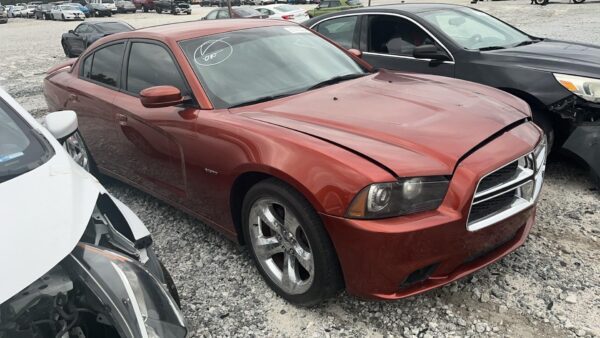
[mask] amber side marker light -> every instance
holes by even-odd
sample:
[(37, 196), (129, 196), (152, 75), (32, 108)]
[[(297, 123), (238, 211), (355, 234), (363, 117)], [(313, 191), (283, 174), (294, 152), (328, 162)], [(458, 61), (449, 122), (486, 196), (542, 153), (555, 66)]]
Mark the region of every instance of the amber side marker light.
[(365, 206), (367, 205), (368, 189), (363, 189), (354, 199), (352, 203), (347, 212), (347, 215), (351, 217), (355, 217), (359, 218), (365, 216)]

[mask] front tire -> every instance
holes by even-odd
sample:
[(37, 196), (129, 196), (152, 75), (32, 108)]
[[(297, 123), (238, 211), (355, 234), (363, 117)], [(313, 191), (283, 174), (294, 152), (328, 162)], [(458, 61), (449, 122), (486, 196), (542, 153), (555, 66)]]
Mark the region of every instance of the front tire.
[(302, 306), (313, 306), (335, 295), (343, 286), (341, 271), (335, 251), (318, 215), (306, 199), (290, 186), (275, 179), (268, 179), (253, 186), (245, 196), (242, 210), (243, 230), (244, 238), (257, 268), (267, 283), (277, 294), (291, 303)]

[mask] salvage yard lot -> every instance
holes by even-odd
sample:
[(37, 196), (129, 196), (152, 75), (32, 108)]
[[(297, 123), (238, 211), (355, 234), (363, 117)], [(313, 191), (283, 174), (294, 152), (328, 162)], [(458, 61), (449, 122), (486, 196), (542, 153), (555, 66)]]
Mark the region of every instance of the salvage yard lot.
[[(191, 336), (253, 335), (262, 336), (380, 336), (505, 335), (516, 336), (600, 336), (600, 195), (583, 171), (566, 159), (553, 158), (548, 165), (545, 185), (538, 208), (537, 223), (525, 245), (499, 262), (465, 279), (429, 293), (394, 302), (377, 302), (365, 301), (342, 295), (317, 308), (307, 309), (293, 307), (277, 297), (262, 280), (246, 252), (198, 221), (137, 190), (111, 180), (105, 182), (108, 189), (136, 212), (153, 233), (158, 252), (175, 279), (182, 297), (183, 310), (190, 326)], [(78, 24), (71, 22), (49, 22), (14, 18), (6, 25), (0, 25), (0, 85), (38, 118), (47, 113), (42, 91), (42, 81), (45, 70), (65, 59), (60, 44), (60, 35)], [(565, 1), (544, 7), (530, 6), (529, 1), (511, 2), (487, 2), (474, 5), (534, 35), (600, 44), (600, 1), (574, 5)], [(123, 20), (138, 28), (171, 22), (197, 20), (208, 12), (208, 8), (195, 7), (191, 16), (160, 15), (153, 13), (119, 15), (112, 19)]]

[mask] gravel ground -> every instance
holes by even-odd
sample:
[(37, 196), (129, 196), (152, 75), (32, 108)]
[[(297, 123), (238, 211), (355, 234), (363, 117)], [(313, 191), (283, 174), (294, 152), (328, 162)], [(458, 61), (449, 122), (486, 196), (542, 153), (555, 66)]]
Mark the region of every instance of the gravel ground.
[[(539, 205), (537, 223), (525, 245), (501, 261), (458, 282), (426, 294), (392, 302), (372, 302), (360, 300), (344, 294), (318, 307), (310, 309), (295, 308), (273, 294), (261, 279), (247, 254), (240, 248), (198, 221), (141, 192), (114, 181), (105, 182), (109, 190), (132, 208), (148, 226), (153, 233), (158, 252), (173, 275), (181, 293), (184, 313), (189, 323), (191, 336), (384, 336), (428, 337), (449, 336), (600, 336), (600, 243), (600, 195), (584, 172), (565, 159), (552, 159), (548, 165), (546, 182)], [(41, 87), (44, 70), (65, 59), (59, 43), (61, 33), (74, 28), (78, 23), (44, 22), (16, 18), (0, 28), (0, 84), (38, 118), (47, 113)], [(530, 6), (528, 2), (486, 2), (474, 5), (535, 35), (600, 44), (600, 3), (589, 2), (582, 5), (567, 4), (565, 0), (544, 7)], [(193, 16), (177, 16), (142, 13), (117, 16), (137, 27), (141, 27), (170, 22), (198, 19), (209, 10), (195, 7)]]

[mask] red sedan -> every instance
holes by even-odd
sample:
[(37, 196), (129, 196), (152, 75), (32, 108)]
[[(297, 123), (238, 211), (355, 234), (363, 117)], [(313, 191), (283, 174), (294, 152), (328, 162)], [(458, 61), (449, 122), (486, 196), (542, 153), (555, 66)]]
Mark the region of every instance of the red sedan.
[(78, 59), (50, 70), (44, 82), (44, 92), (50, 110), (70, 109), (78, 112), (80, 131), (66, 141), (66, 147), (85, 168), (117, 178), (197, 217), (248, 248), (266, 282), (283, 298), (300, 305), (315, 304), (345, 288), (352, 294), (368, 298), (394, 299), (416, 294), (456, 280), (503, 257), (523, 243), (533, 223), (537, 198), (542, 185), (546, 150), (541, 131), (532, 123), (528, 104), (499, 90), (450, 78), (375, 71), (357, 57), (304, 28), (283, 21), (225, 20), (175, 24), (116, 34), (97, 41)]

